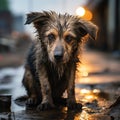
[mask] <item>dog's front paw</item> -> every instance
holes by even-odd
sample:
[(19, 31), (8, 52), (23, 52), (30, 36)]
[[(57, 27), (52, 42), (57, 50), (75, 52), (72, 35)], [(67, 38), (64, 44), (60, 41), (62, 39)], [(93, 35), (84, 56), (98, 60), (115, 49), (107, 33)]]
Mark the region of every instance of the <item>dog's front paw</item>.
[(77, 103), (72, 101), (71, 101), (67, 102), (68, 111), (69, 110), (82, 110), (82, 104), (81, 103)]
[(33, 107), (37, 106), (37, 98), (28, 98), (28, 100), (26, 102), (26, 106), (29, 107)]
[(44, 111), (45, 110), (49, 110), (55, 108), (54, 104), (52, 104), (48, 102), (45, 102), (41, 103), (39, 106), (38, 104), (37, 110)]

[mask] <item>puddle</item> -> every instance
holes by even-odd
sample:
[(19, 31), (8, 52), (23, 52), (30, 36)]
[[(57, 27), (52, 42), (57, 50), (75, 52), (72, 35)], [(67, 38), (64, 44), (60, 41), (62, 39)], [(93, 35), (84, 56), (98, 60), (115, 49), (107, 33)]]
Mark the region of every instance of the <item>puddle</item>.
[[(21, 67), (15, 68), (9, 68), (1, 69), (0, 72), (0, 95), (11, 96), (12, 96), (11, 103), (10, 117), (11, 116), (18, 120), (24, 119), (28, 119), (43, 120), (43, 119), (50, 120), (50, 119), (55, 120), (97, 120), (107, 119), (110, 120), (112, 119), (108, 116), (101, 115), (97, 115), (101, 113), (106, 109), (107, 109), (120, 94), (120, 83), (116, 82), (117, 83), (113, 82), (105, 83), (104, 81), (99, 83), (92, 82), (96, 79), (91, 78), (92, 80), (88, 82), (83, 82), (84, 80), (82, 79), (90, 77), (89, 76), (88, 71), (87, 73), (85, 69), (83, 69), (83, 78), (78, 78), (82, 80), (82, 83), (81, 81), (77, 79), (76, 84), (76, 95), (77, 101), (82, 103), (83, 105), (83, 110), (78, 112), (74, 111), (68, 111), (66, 107), (61, 109), (46, 111), (42, 112), (38, 112), (35, 110), (30, 110), (32, 111), (25, 110), (25, 106), (20, 106), (16, 104), (15, 104), (14, 100), (19, 97), (22, 96), (26, 95), (26, 93), (21, 81), (24, 73), (24, 69), (22, 65)], [(97, 117), (103, 116), (102, 119), (94, 119), (96, 115)], [(9, 117), (9, 114), (6, 115), (2, 114), (3, 118), (6, 117), (10, 118)], [(97, 78), (101, 76), (98, 75), (98, 76), (96, 75)], [(8, 118), (4, 119), (7, 120), (7, 119)], [(1, 119), (1, 114), (0, 117)]]
[(21, 67), (17, 68), (9, 68), (1, 69), (0, 72), (0, 95), (11, 95), (12, 97), (11, 111), (14, 112), (22, 110), (26, 109), (25, 108), (17, 105), (14, 103), (14, 99), (15, 99), (19, 96), (25, 95), (26, 91), (25, 93), (25, 90), (22, 85), (21, 82), (24, 72), (24, 69), (22, 65)]

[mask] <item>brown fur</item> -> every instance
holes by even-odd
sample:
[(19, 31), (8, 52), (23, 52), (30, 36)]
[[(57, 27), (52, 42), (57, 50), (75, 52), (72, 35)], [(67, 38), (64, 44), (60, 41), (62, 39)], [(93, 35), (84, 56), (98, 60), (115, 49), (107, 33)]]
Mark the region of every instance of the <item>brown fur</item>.
[(75, 108), (81, 109), (81, 105), (80, 103), (76, 103), (75, 94), (75, 76), (76, 66), (79, 61), (78, 56), (80, 53), (80, 46), (82, 42), (83, 39), (87, 37), (84, 36), (89, 36), (90, 38), (95, 39), (96, 37), (97, 27), (92, 23), (81, 19), (76, 16), (74, 16), (67, 14), (61, 15), (63, 14), (58, 14), (54, 12), (47, 12), (43, 11), (45, 12), (34, 12), (27, 15), (27, 19), (26, 24), (34, 23), (33, 24), (37, 32), (37, 38), (34, 42), (31, 48), (27, 59), (23, 83), (27, 91), (29, 98), (27, 102), (28, 105), (38, 105), (39, 110), (44, 110), (55, 107), (57, 101), (60, 101), (63, 93), (66, 89), (68, 94), (67, 105), (69, 109), (77, 109)]

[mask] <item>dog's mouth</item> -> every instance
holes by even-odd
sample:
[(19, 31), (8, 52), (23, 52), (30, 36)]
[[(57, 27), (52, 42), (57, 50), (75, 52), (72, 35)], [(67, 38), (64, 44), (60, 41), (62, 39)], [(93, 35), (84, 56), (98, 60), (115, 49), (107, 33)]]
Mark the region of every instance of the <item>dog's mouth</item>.
[(58, 65), (64, 65), (68, 62), (67, 61), (63, 59), (65, 58), (59, 58), (61, 59), (58, 58), (54, 60), (55, 64)]
[(55, 55), (54, 58), (56, 63), (63, 62), (63, 55)]
[(54, 57), (50, 56), (49, 57), (49, 58), (51, 62), (52, 63), (57, 65), (60, 64), (58, 65), (62, 64), (61, 65), (65, 63), (66, 63), (63, 57), (64, 56), (52, 56)]

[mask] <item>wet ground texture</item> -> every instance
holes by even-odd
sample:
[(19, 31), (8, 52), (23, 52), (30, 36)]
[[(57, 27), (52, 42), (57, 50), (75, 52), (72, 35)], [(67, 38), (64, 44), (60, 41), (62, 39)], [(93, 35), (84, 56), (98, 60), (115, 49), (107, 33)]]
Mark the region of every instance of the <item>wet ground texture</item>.
[(26, 110), (24, 102), (26, 98), (23, 97), (17, 101), (15, 101), (15, 99), (21, 96), (25, 96), (27, 94), (26, 93), (21, 83), (22, 77), (24, 72), (24, 68), (22, 66), (17, 68), (9, 68), (1, 69), (0, 72), (0, 120), (120, 120), (120, 60), (119, 58), (115, 58), (112, 54), (97, 52), (88, 50), (82, 50), (84, 51), (82, 57), (82, 63), (78, 66), (78, 70), (76, 78), (76, 97), (78, 102), (82, 103), (83, 107), (81, 111), (70, 111), (65, 107), (57, 108), (53, 110), (45, 111), (38, 111), (35, 109), (30, 110)]

